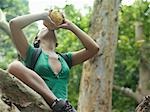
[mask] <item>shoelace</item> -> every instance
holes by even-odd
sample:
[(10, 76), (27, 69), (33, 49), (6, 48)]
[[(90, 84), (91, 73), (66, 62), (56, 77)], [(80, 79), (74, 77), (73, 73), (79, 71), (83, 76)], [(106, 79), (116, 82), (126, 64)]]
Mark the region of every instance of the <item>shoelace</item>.
[(68, 112), (75, 112), (73, 108), (67, 100), (66, 102), (66, 106), (65, 111)]

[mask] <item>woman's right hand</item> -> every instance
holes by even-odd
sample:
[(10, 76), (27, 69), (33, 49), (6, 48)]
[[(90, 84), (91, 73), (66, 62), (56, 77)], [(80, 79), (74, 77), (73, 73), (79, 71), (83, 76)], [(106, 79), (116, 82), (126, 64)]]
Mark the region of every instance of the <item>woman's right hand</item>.
[(43, 13), (43, 23), (48, 29), (53, 30), (57, 29), (57, 25), (53, 22), (49, 15), (50, 15), (51, 11), (52, 10), (48, 11), (45, 11), (45, 13)]

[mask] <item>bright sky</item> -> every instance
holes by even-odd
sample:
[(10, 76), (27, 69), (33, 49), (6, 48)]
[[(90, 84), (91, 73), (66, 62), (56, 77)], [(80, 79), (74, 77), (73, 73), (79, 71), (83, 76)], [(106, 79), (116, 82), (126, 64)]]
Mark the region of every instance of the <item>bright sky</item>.
[(128, 6), (132, 5), (135, 1), (136, 0), (122, 0), (122, 5), (128, 5)]
[[(81, 1), (77, 0), (29, 0), (29, 2), (30, 12), (33, 13), (37, 12), (42, 11), (47, 8), (50, 9), (51, 7), (51, 9), (56, 6), (62, 8), (67, 4), (73, 4), (75, 7), (76, 8), (81, 10), (81, 12), (84, 11), (84, 7), (87, 6), (93, 6), (94, 0), (81, 0), (83, 1), (79, 0)], [(135, 0), (122, 0), (122, 4), (125, 5), (131, 5), (133, 4)]]
[[(60, 8), (62, 8), (67, 4), (72, 4), (76, 7), (75, 8), (80, 10), (82, 14), (83, 13), (86, 13), (85, 6), (91, 6), (92, 8), (94, 1), (95, 0), (81, 0), (83, 1), (79, 0), (27, 0), (29, 1), (29, 5), (30, 11), (31, 13), (35, 13), (43, 11), (45, 9), (52, 9), (56, 6)], [(135, 0), (122, 0), (122, 4), (125, 5), (131, 5), (133, 4)], [(42, 25), (38, 24), (40, 25), (39, 27)]]
[(32, 13), (36, 12), (41, 11), (47, 8), (50, 9), (51, 7), (51, 9), (55, 7), (56, 6), (60, 8), (62, 8), (67, 4), (73, 4), (77, 9), (84, 10), (84, 6), (91, 6), (93, 5), (93, 1), (95, 0), (81, 0), (83, 1), (75, 0), (29, 0), (29, 2), (30, 12)]

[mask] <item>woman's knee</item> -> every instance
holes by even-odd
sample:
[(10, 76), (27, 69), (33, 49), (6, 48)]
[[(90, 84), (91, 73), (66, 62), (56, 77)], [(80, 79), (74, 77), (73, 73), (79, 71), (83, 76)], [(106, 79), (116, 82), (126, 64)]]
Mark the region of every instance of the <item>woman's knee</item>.
[(22, 63), (18, 61), (15, 61), (11, 63), (8, 65), (8, 67), (7, 71), (12, 74), (14, 74), (20, 71), (20, 67), (22, 66)]

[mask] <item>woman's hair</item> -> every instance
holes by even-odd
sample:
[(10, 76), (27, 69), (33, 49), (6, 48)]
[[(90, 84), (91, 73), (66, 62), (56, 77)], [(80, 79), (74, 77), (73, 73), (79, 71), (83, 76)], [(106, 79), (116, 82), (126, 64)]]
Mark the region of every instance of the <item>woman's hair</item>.
[(37, 36), (34, 38), (33, 45), (35, 48), (39, 48), (40, 44), (40, 39), (39, 41), (38, 36)]
[[(39, 48), (40, 46), (40, 40), (38, 39), (38, 35), (34, 38), (33, 45), (35, 48)], [(59, 46), (58, 45), (57, 41), (55, 47)]]

